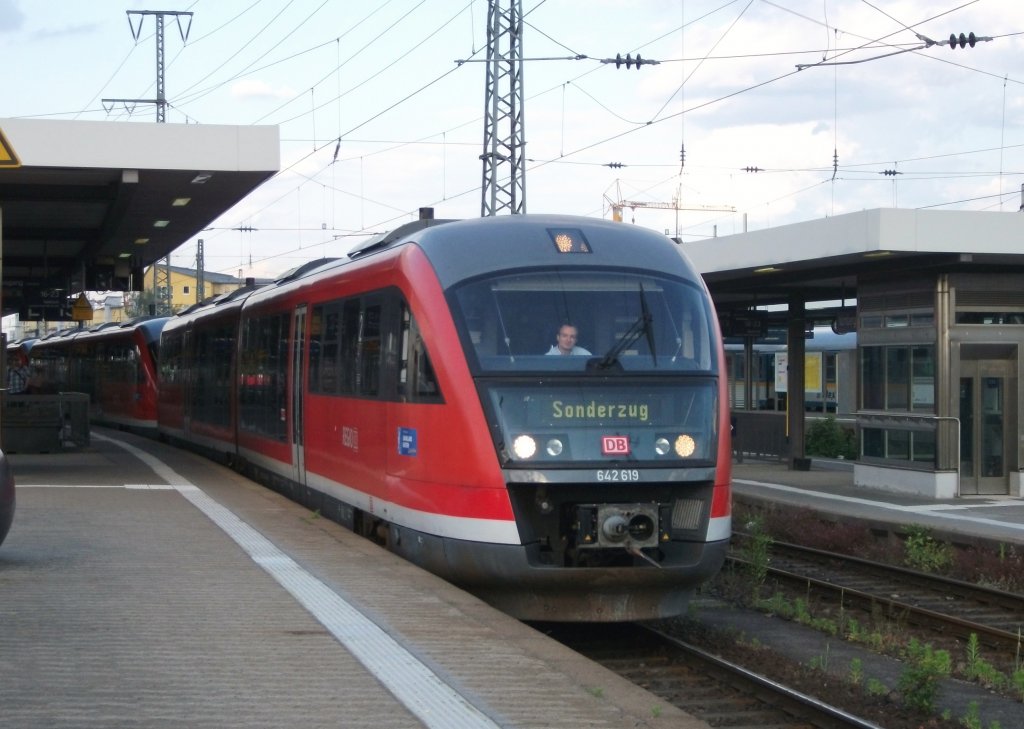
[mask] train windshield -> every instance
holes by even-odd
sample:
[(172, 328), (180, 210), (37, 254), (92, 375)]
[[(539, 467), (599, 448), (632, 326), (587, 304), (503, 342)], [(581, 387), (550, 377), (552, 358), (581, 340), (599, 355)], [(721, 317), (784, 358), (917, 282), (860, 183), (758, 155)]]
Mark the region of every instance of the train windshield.
[(456, 290), (454, 297), (467, 355), (477, 372), (589, 372), (611, 374), (618, 372), (646, 372), (664, 374), (675, 372), (712, 372), (717, 368), (711, 324), (711, 312), (701, 289), (693, 283), (677, 279), (623, 271), (548, 270), (501, 275), (465, 284)]

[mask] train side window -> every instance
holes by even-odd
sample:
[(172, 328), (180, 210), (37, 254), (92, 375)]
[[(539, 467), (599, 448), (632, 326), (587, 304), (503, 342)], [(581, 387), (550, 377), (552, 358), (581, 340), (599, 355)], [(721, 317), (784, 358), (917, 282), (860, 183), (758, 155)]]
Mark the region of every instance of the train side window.
[(183, 336), (182, 332), (169, 332), (162, 335), (162, 345), (160, 349), (160, 357), (156, 360), (159, 364), (159, 377), (161, 385), (180, 384), (179, 377), (183, 367), (182, 358)]
[(338, 394), (340, 386), (339, 372), (340, 362), (339, 354), (341, 325), (341, 307), (336, 301), (332, 303), (315, 307), (313, 311), (311, 340), (309, 390), (313, 392), (327, 394)]
[(356, 393), (365, 396), (377, 396), (380, 388), (380, 375), (382, 360), (382, 331), (381, 327), (383, 307), (380, 303), (367, 303), (362, 312), (358, 337), (356, 375)]
[[(383, 294), (377, 292), (320, 305), (313, 309), (310, 356), (309, 390), (314, 393), (368, 397), (380, 397), (382, 388), (382, 375), (386, 342), (394, 340), (397, 325), (386, 326), (386, 300)], [(395, 347), (392, 343), (390, 350), (393, 358)]]
[(417, 323), (407, 304), (402, 301), (402, 329), (398, 389), (400, 398), (410, 402), (443, 402), (439, 387), (431, 361)]
[(239, 419), (241, 428), (282, 441), (286, 441), (286, 371), (288, 360), (288, 343), (289, 319), (287, 313), (247, 319), (243, 324), (240, 365)]
[(222, 426), (230, 426), (230, 396), (231, 368), (234, 340), (233, 328), (229, 325), (221, 325), (211, 328), (196, 329), (193, 334), (197, 353), (202, 351), (203, 355), (194, 365), (197, 374), (191, 386), (190, 408), (193, 415), (206, 422)]
[(341, 394), (353, 395), (358, 393), (356, 373), (358, 367), (359, 345), (359, 333), (361, 326), (361, 307), (359, 299), (351, 299), (343, 302), (340, 309), (339, 354), (338, 362), (339, 380), (337, 392)]

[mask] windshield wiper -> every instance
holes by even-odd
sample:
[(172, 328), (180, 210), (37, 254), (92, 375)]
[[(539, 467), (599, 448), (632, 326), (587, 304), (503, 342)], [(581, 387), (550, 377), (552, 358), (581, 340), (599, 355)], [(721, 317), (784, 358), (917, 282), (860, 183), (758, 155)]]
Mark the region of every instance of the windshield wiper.
[(655, 344), (652, 323), (653, 319), (648, 306), (642, 283), (640, 283), (640, 299), (641, 313), (638, 318), (622, 336), (614, 346), (601, 358), (593, 358), (587, 362), (587, 370), (606, 370), (614, 368), (621, 370), (621, 365), (618, 359), (620, 354), (637, 341), (641, 336), (645, 336), (655, 365), (656, 365), (656, 357)]

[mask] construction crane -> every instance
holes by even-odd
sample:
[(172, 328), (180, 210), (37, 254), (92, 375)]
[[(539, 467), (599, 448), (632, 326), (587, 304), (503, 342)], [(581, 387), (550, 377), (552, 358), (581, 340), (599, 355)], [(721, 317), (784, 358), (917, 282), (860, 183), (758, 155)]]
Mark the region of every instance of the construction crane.
[[(621, 191), (616, 181), (617, 200), (612, 200), (606, 193), (605, 198), (612, 211), (612, 220), (619, 222), (623, 222), (623, 208), (630, 208), (634, 213), (637, 208), (676, 210), (676, 235), (679, 236), (679, 211), (686, 211), (736, 212), (736, 208), (732, 206), (716, 205), (684, 205), (680, 204), (681, 192), (678, 187), (676, 194), (671, 202), (642, 201), (626, 200), (621, 198)], [(635, 217), (630, 221), (635, 223)]]

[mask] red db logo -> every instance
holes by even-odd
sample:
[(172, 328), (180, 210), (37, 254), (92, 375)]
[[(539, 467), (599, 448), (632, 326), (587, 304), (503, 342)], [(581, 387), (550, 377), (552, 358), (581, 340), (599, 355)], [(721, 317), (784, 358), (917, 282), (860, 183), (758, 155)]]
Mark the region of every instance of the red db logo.
[(610, 455), (628, 455), (630, 451), (629, 446), (629, 439), (625, 436), (602, 436), (602, 454), (607, 456)]

